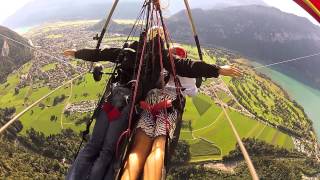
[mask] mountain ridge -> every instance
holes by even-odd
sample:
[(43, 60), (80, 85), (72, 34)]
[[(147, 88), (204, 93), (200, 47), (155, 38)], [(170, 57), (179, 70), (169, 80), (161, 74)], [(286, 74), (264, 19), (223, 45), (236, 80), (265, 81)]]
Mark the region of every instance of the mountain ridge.
[[(253, 5), (252, 6), (230, 7), (218, 10), (203, 10), (199, 9), (193, 10), (194, 17), (198, 30), (200, 41), (207, 46), (221, 47), (238, 52), (244, 56), (255, 60), (263, 64), (276, 63), (280, 61), (314, 54), (319, 52), (320, 46), (320, 28), (309, 21), (305, 18), (299, 17), (292, 14), (282, 12), (276, 8)], [(295, 62), (276, 66), (275, 69), (283, 71), (293, 77), (313, 87), (320, 88), (320, 74), (316, 67), (320, 62), (316, 61), (318, 57), (313, 57), (307, 61)], [(193, 43), (191, 29), (186, 32), (185, 27), (189, 27), (189, 23), (182, 11), (170, 17), (168, 25), (174, 38), (184, 42)], [(210, 17), (210, 21), (206, 20)]]
[[(31, 50), (22, 45), (12, 41), (12, 40), (7, 39), (9, 38), (14, 40), (28, 45), (29, 43), (26, 39), (22, 37), (18, 34), (10, 29), (3, 26), (0, 26), (0, 34), (4, 36), (0, 36), (0, 83), (4, 81), (8, 74), (12, 73), (12, 71), (18, 68), (24, 64), (29, 60), (31, 60), (33, 55)], [(6, 51), (5, 53), (1, 53), (2, 52), (3, 52)]]
[[(16, 13), (6, 19), (3, 24), (11, 28), (16, 28), (27, 27), (45, 23), (46, 22), (51, 22), (68, 20), (91, 19), (102, 19), (109, 11), (113, 3), (102, 0), (94, 0), (90, 1), (84, 0), (80, 0), (76, 3), (72, 0), (58, 0), (54, 1), (46, 0), (36, 0), (27, 4), (16, 12)], [(206, 9), (211, 8), (217, 8), (252, 4), (267, 5), (261, 0), (230, 0), (226, 1), (222, 0), (212, 1), (202, 1), (193, 0), (189, 1), (191, 8), (202, 8)], [(135, 19), (142, 5), (142, 0), (125, 0), (123, 1), (119, 1), (114, 17), (116, 18)], [(173, 14), (185, 8), (184, 5), (183, 0), (179, 1), (173, 1), (163, 2), (163, 6), (165, 7), (165, 13), (169, 15)]]

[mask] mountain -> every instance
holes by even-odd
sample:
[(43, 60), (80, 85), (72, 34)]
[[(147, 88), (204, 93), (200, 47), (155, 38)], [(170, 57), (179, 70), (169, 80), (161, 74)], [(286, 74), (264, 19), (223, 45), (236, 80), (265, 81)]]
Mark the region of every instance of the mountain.
[[(25, 27), (37, 25), (46, 22), (51, 22), (68, 20), (95, 19), (102, 19), (110, 9), (112, 2), (103, 0), (80, 0), (76, 1), (72, 0), (34, 0), (27, 4), (10, 17), (5, 20), (4, 25), (13, 28)], [(194, 8), (203, 8), (224, 7), (254, 4), (265, 5), (263, 1), (259, 0), (217, 0), (213, 1), (209, 0), (204, 1), (190, 0), (190, 6)], [(114, 18), (135, 19), (141, 7), (143, 0), (124, 0), (119, 2)], [(166, 14), (171, 15), (185, 8), (184, 5), (183, 0), (170, 0), (162, 2), (165, 8)]]
[[(227, 0), (189, 0), (190, 7), (194, 9), (195, 8), (207, 9), (218, 8), (222, 8), (236, 6), (259, 5), (267, 6), (267, 5), (264, 1), (260, 0), (231, 0), (225, 1)], [(169, 8), (168, 8), (171, 13), (176, 13), (181, 10), (185, 8), (185, 6), (183, 0), (173, 0), (169, 1)]]
[[(32, 50), (22, 45), (12, 41), (2, 36), (0, 36), (0, 82), (2, 82), (6, 79), (7, 75), (24, 64), (32, 58)], [(15, 32), (5, 27), (1, 26), (0, 27), (0, 34), (1, 34), (10, 38), (14, 40), (28, 45), (29, 44), (27, 40)]]
[[(238, 52), (243, 55), (251, 58), (263, 64), (275, 63), (284, 60), (305, 56), (312, 54), (319, 53), (320, 45), (320, 28), (310, 22), (305, 18), (299, 17), (292, 14), (285, 13), (275, 8), (255, 5), (246, 6), (232, 7), (221, 9), (204, 10), (198, 9), (192, 10), (200, 38), (201, 42), (208, 46), (223, 47)], [(318, 68), (320, 65), (319, 57), (313, 57), (300, 61), (292, 62), (280, 65), (274, 67), (305, 83), (314, 87), (320, 87), (320, 72)], [(168, 25), (174, 38), (186, 42), (193, 42), (191, 31), (189, 28), (189, 23), (184, 12), (179, 12), (169, 19)]]
[[(108, 1), (98, 0), (89, 1), (85, 0), (76, 1), (72, 0), (57, 0), (53, 1), (49, 0), (36, 0), (32, 1), (23, 7), (14, 14), (4, 21), (4, 25), (13, 28), (33, 26), (47, 22), (51, 22), (71, 20), (96, 19), (100, 19), (106, 16), (112, 6), (112, 2)], [(137, 16), (138, 12), (141, 7), (141, 3), (133, 2), (124, 2), (124, 3), (120, 1), (117, 9), (114, 16), (116, 18), (134, 18)]]

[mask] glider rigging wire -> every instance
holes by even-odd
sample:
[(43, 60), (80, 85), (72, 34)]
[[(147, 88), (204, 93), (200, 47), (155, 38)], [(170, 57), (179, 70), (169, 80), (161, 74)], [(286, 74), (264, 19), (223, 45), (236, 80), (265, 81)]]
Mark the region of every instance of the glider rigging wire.
[[(82, 76), (87, 73), (83, 73), (75, 77), (58, 87), (47, 94), (32, 104), (22, 111), (17, 115), (0, 128), (0, 134), (5, 130), (20, 117), (44, 99), (50, 96), (50, 95), (66, 85), (72, 82), (76, 79)], [(5, 35), (1, 34), (0, 35), (1, 36), (11, 41), (16, 43), (34, 50), (47, 56), (51, 57), (56, 60), (65, 64), (69, 64), (73, 67), (81, 68), (79, 69), (85, 70), (84, 68), (74, 65), (69, 62), (62, 59), (56, 57), (44, 51), (38, 49), (30, 45), (27, 45), (21, 42), (15, 40)]]
[[(229, 124), (230, 125), (238, 143), (240, 147), (240, 149), (248, 166), (250, 173), (253, 179), (254, 180), (258, 180), (259, 178), (254, 167), (249, 155), (234, 125), (227, 112), (225, 108), (222, 104), (222, 102), (217, 95), (215, 88), (213, 91), (218, 100), (221, 105), (222, 108), (225, 115), (228, 120)], [(202, 53), (200, 44), (196, 28), (193, 18), (190, 6), (189, 5), (188, 0), (184, 0), (184, 2), (189, 20), (190, 24), (193, 34), (196, 44), (198, 52), (199, 57), (202, 62), (203, 60), (203, 55)], [(197, 81), (199, 80), (198, 78)]]
[(75, 77), (58, 87), (47, 94), (41, 98), (39, 99), (35, 102), (22, 111), (14, 117), (3, 126), (0, 129), (0, 134), (5, 130), (20, 117), (28, 111), (33, 107), (39, 103), (43, 100), (45, 99), (58, 90), (68, 84), (73, 82), (76, 79), (82, 76), (87, 73), (83, 73)]
[[(101, 32), (100, 36), (97, 34), (93, 39), (98, 41), (96, 47), (97, 50), (101, 49), (100, 48), (100, 46), (104, 36), (111, 21), (111, 19), (113, 15), (117, 5), (118, 5), (119, 0), (115, 0), (110, 11), (107, 16), (105, 23)], [(93, 68), (94, 62), (91, 62), (91, 67), (90, 65), (89, 73)]]
[(71, 63), (60, 58), (58, 58), (42, 50), (38, 49), (37, 48), (30, 45), (25, 44), (21, 42), (15, 40), (7, 36), (0, 33), (0, 37), (1, 36), (11, 41), (21, 45), (27, 47), (36, 51), (43, 54), (56, 60), (62, 63), (71, 65), (73, 67), (79, 68), (83, 70), (85, 70), (84, 68), (76, 65), (74, 65)]
[(233, 132), (236, 138), (238, 144), (242, 153), (247, 164), (251, 175), (253, 179), (254, 180), (259, 180), (259, 178), (256, 172), (255, 168), (247, 151), (236, 129), (230, 117), (229, 116), (227, 111), (223, 105), (222, 101), (219, 98), (215, 90), (214, 89), (214, 94), (217, 98), (220, 105), (221, 103), (221, 108), (222, 108), (224, 113)]
[(305, 56), (300, 57), (287, 60), (285, 60), (278, 62), (265, 65), (259, 66), (251, 69), (259, 69), (263, 68), (277, 65), (286, 63), (300, 60), (312, 60), (310, 59), (305, 59), (308, 58), (318, 56), (320, 55), (320, 52), (318, 52), (318, 53)]

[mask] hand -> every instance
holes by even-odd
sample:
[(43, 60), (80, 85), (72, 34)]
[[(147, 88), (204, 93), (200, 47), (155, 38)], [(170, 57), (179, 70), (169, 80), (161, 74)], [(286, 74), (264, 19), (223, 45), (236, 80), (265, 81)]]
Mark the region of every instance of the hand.
[(242, 75), (241, 71), (237, 68), (232, 66), (226, 65), (225, 66), (221, 66), (219, 72), (219, 74), (225, 76), (238, 77)]
[(76, 50), (74, 49), (68, 49), (70, 50), (65, 50), (63, 54), (64, 54), (65, 57), (75, 57)]

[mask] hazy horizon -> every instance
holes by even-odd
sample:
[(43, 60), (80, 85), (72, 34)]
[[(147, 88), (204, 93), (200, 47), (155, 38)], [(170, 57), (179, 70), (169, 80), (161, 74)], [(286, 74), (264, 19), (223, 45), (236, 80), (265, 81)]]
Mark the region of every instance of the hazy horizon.
[[(303, 9), (291, 0), (280, 0), (282, 1), (276, 0), (264, 0), (261, 2), (263, 2), (273, 7), (275, 7), (285, 12), (291, 13), (300, 16), (308, 18), (311, 22), (319, 26), (318, 22)], [(21, 8), (34, 0), (16, 0), (14, 1), (6, 1), (1, 4), (3, 4), (0, 8), (0, 25), (2, 25), (6, 19), (21, 9)], [(199, 1), (194, 0), (190, 0), (190, 2), (191, 6), (195, 6), (201, 4)], [(164, 3), (166, 3), (169, 1), (169, 5), (172, 0), (166, 0)], [(123, 0), (126, 1), (139, 1), (137, 0)]]

